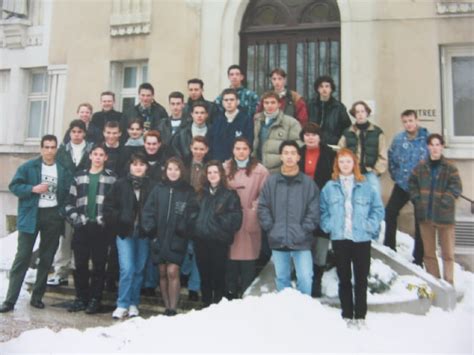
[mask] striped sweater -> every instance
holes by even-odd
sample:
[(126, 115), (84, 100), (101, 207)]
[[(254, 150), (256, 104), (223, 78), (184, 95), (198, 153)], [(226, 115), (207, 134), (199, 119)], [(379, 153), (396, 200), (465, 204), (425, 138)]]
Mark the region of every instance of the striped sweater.
[[(88, 220), (87, 215), (88, 194), (89, 178), (89, 170), (81, 170), (75, 176), (73, 182), (70, 187), (69, 194), (65, 208), (67, 220), (75, 227), (79, 227), (87, 224)], [(103, 205), (106, 194), (110, 191), (117, 178), (115, 174), (110, 170), (104, 169), (99, 179), (96, 197), (97, 210), (97, 215), (96, 220), (99, 225), (104, 225), (103, 214)]]

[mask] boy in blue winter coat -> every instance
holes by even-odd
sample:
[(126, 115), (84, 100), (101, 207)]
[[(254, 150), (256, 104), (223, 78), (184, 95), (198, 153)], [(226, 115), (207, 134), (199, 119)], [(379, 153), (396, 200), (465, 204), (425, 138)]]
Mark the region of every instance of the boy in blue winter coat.
[[(397, 219), (400, 211), (410, 199), (408, 185), (408, 181), (413, 169), (417, 166), (419, 162), (427, 159), (428, 151), (426, 141), (429, 134), (426, 128), (420, 127), (417, 115), (414, 110), (404, 110), (401, 115), (401, 119), (404, 130), (396, 135), (393, 140), (388, 152), (389, 168), (390, 176), (395, 183), (385, 211), (385, 218), (386, 226), (384, 244), (394, 250), (396, 250), (396, 241)], [(422, 265), (423, 257), (423, 245), (420, 232), (418, 220), (415, 213), (415, 245), (413, 253), (415, 264)]]
[(238, 137), (244, 137), (253, 145), (253, 140), (254, 128), (253, 119), (249, 117), (241, 108), (239, 111), (239, 98), (236, 90), (228, 88), (223, 91), (221, 95), (223, 105), (225, 112), (221, 112), (217, 117), (212, 125), (210, 139), (210, 152), (211, 158), (222, 162), (231, 158), (232, 156), (234, 140)]

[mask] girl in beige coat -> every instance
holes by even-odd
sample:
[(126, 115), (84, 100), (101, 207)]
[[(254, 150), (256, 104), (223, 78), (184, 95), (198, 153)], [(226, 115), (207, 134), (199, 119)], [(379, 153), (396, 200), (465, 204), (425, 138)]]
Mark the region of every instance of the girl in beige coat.
[(251, 146), (247, 139), (240, 137), (235, 140), (233, 148), (233, 158), (223, 164), (228, 177), (229, 187), (236, 190), (241, 200), (243, 215), (243, 222), (241, 227), (235, 236), (234, 241), (230, 248), (228, 261), (226, 278), (227, 298), (232, 299), (240, 296), (252, 282), (255, 277), (256, 269), (256, 262), (260, 253), (262, 239), (260, 226), (257, 214), (258, 198), (261, 190), (269, 174), (268, 170), (254, 158), (250, 158), (251, 150)]

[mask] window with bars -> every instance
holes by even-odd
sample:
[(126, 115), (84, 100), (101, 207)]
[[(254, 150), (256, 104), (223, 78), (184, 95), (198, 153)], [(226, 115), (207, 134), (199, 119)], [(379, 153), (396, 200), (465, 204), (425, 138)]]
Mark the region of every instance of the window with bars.
[(39, 139), (45, 134), (47, 114), (49, 85), (48, 74), (46, 68), (39, 69), (32, 69), (30, 73), (28, 101), (28, 118), (27, 131), (26, 135), (28, 139)]
[[(283, 0), (252, 0), (249, 5), (244, 16), (241, 33), (241, 64), (246, 72), (247, 86), (259, 94), (272, 88), (269, 75), (274, 68), (283, 68), (287, 73), (287, 84), (289, 88), (295, 90), (308, 99), (314, 96), (313, 84), (317, 77), (323, 75), (328, 75), (332, 76), (336, 84), (340, 84), (340, 18), (336, 0), (304, 0), (294, 1), (290, 4)], [(340, 97), (340, 85), (337, 85), (337, 91), (333, 94), (336, 98)]]

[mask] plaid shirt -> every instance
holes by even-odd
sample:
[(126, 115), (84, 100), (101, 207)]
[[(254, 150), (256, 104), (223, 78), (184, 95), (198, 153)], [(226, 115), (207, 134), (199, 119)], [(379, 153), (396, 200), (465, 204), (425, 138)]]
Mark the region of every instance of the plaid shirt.
[[(82, 170), (75, 175), (73, 182), (70, 187), (69, 194), (65, 208), (67, 220), (75, 227), (79, 227), (87, 224), (88, 220), (86, 211), (88, 202), (89, 172), (88, 170)], [(115, 174), (110, 170), (104, 169), (99, 178), (99, 182), (96, 196), (97, 212), (97, 216), (96, 220), (99, 225), (104, 225), (103, 216), (103, 205), (106, 194), (110, 191), (117, 178)]]

